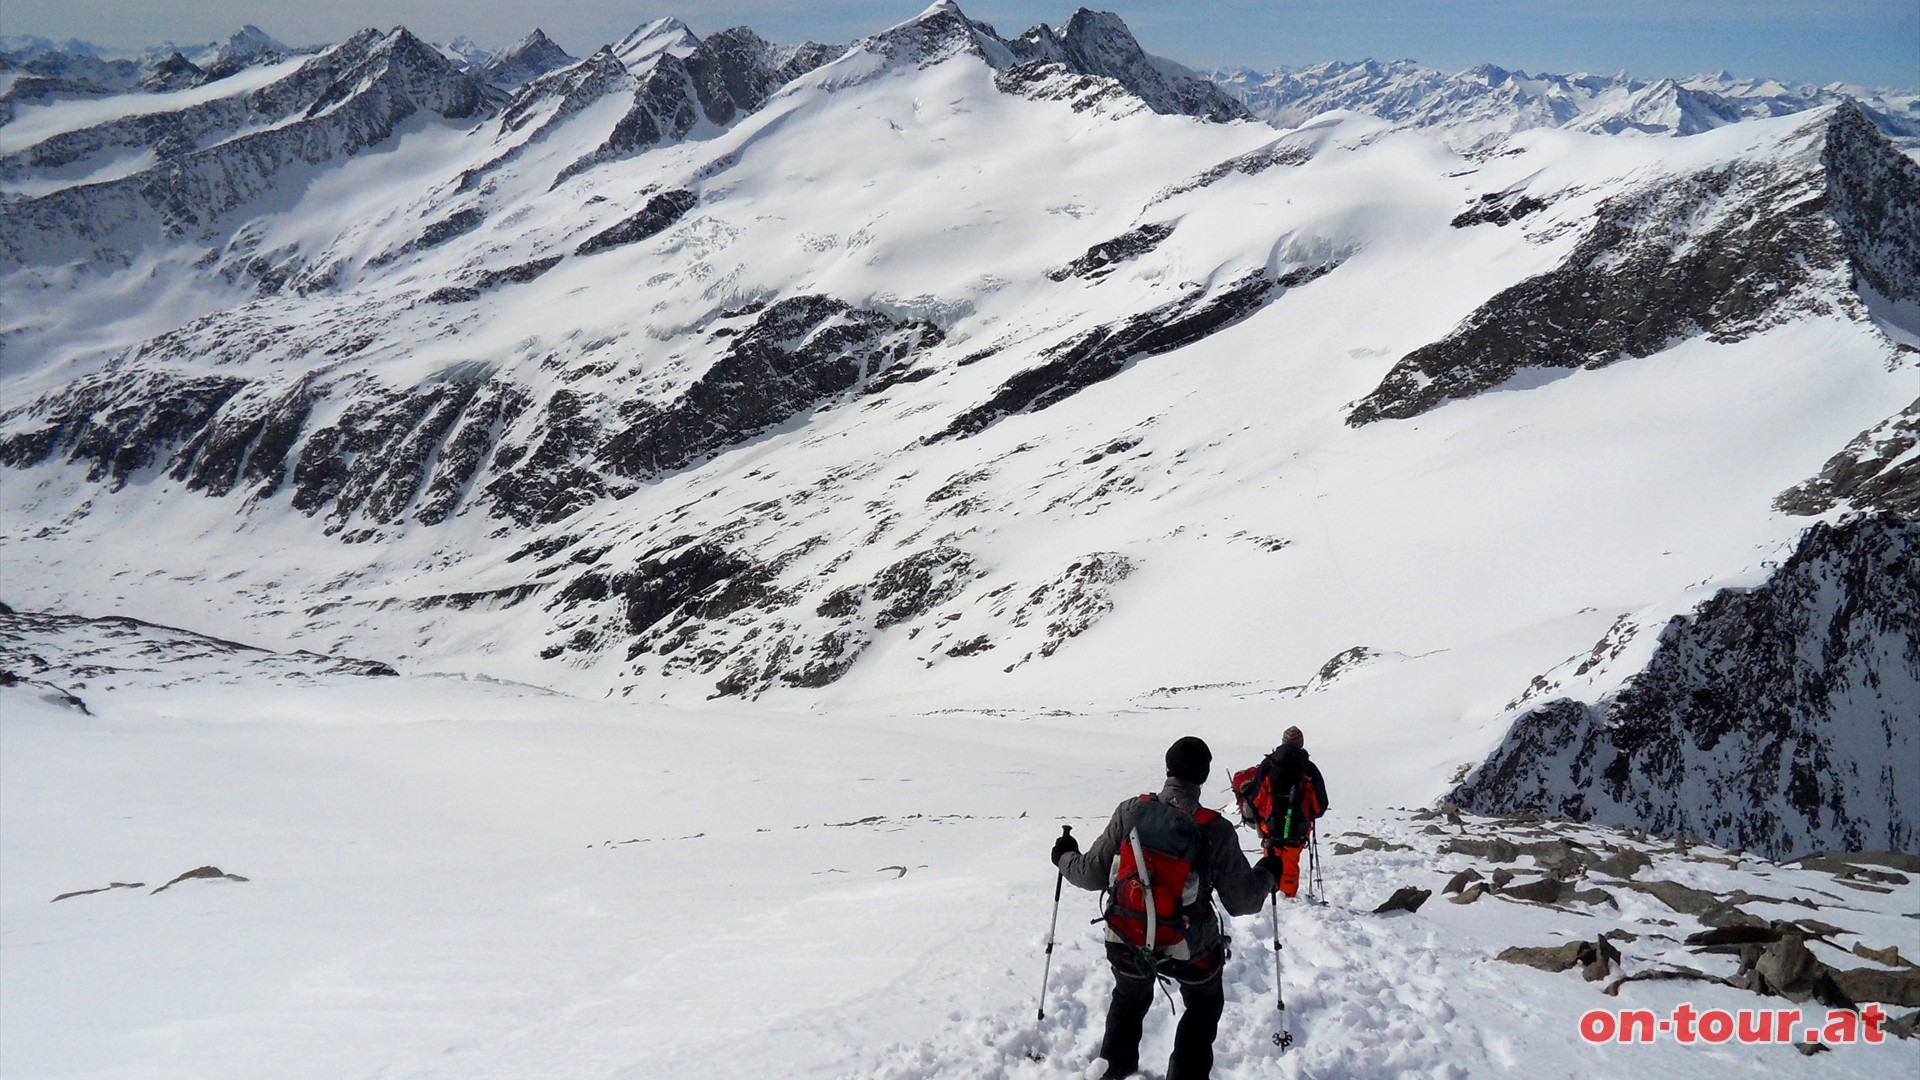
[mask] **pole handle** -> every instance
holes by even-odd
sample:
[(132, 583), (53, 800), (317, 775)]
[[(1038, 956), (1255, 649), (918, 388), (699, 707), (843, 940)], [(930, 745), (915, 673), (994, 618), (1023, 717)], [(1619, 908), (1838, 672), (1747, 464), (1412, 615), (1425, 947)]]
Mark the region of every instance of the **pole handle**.
[[(1057, 910), (1060, 905), (1060, 885), (1068, 879), (1066, 872), (1054, 867), (1054, 906)], [(1071, 824), (1061, 824), (1060, 831), (1061, 838), (1071, 838), (1073, 831)]]

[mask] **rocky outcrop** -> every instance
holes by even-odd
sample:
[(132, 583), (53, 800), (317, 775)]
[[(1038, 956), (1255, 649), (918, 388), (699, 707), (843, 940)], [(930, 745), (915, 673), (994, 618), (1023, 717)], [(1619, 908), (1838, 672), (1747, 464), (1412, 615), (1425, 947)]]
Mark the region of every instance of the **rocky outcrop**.
[(1842, 506), (1859, 511), (1882, 510), (1920, 517), (1920, 428), (1920, 398), (1900, 412), (1858, 436), (1826, 462), (1818, 475), (1782, 493), (1775, 501), (1776, 509), (1798, 516), (1817, 516)]
[(1348, 415), (1349, 425), (1417, 416), (1445, 403), (1503, 386), (1530, 369), (1602, 368), (1626, 357), (1646, 357), (1700, 334), (1720, 342), (1735, 342), (1791, 320), (1837, 314), (1865, 317), (1856, 289), (1863, 280), (1884, 296), (1903, 300), (1920, 294), (1920, 167), (1888, 143), (1853, 105), (1831, 111), (1809, 135), (1810, 151), (1801, 159), (1744, 161), (1662, 182), (1603, 203), (1586, 234), (1560, 267), (1499, 292), (1442, 340), (1408, 353)]
[(1053, 281), (1063, 281), (1070, 277), (1079, 277), (1095, 282), (1111, 273), (1120, 264), (1149, 253), (1172, 234), (1175, 226), (1171, 222), (1144, 224), (1110, 240), (1092, 246), (1081, 256), (1047, 275)]
[[(200, 373), (193, 360), (228, 362), (270, 346), (316, 366), (317, 357), (354, 351), (340, 335), (356, 321), (350, 312), (291, 341), (268, 325), (256, 340), (246, 320), (216, 319), (165, 335), (125, 355), (108, 369), (0, 416), (0, 464), (24, 468), (55, 460), (86, 463), (89, 480), (117, 487), (152, 469), (212, 497), (242, 492), (255, 501), (287, 497), (294, 510), (326, 520), (326, 530), (347, 540), (368, 539), (368, 529), (409, 520), (438, 525), (477, 500), (491, 514), (526, 526), (557, 521), (607, 496), (682, 469), (860, 394), (876, 379), (903, 367), (944, 338), (935, 323), (859, 308), (830, 297), (809, 294), (734, 313), (724, 349), (706, 370), (666, 400), (610, 400), (601, 393), (558, 387), (541, 397), (484, 361), (455, 363), (414, 386), (394, 387), (364, 373), (318, 369), (289, 380), (272, 374)], [(461, 304), (540, 277), (562, 261), (558, 255), (474, 273), (423, 298), (432, 304)]]
[(1463, 807), (1483, 811), (1531, 811), (1694, 836), (1776, 857), (1822, 848), (1920, 851), (1920, 777), (1900, 766), (1920, 752), (1920, 525), (1910, 516), (1880, 513), (1810, 528), (1791, 557), (1762, 586), (1748, 591), (1725, 591), (1668, 625), (1650, 662), (1617, 691), (1591, 703), (1561, 698), (1520, 714), (1502, 744), (1451, 796)]
[(141, 90), (160, 93), (189, 89), (206, 81), (208, 74), (183, 55), (176, 51), (155, 64), (149, 75), (137, 84)]
[(1119, 16), (1080, 7), (1058, 31), (1042, 23), (1008, 44), (1013, 54), (1022, 62), (1044, 61), (1059, 64), (1075, 74), (1111, 79), (1157, 114), (1194, 116), (1214, 123), (1253, 118), (1244, 104), (1208, 79), (1173, 62), (1147, 55)]
[(687, 138), (703, 123), (717, 132), (760, 108), (777, 88), (839, 56), (839, 50), (810, 43), (791, 50), (771, 45), (744, 27), (718, 33), (700, 41), (682, 29), (670, 46), (656, 42), (639, 54), (613, 49), (608, 58), (624, 67), (634, 82), (630, 107), (601, 145), (561, 170), (556, 185), (597, 165), (634, 155), (659, 144)]
[(1247, 318), (1269, 303), (1281, 284), (1256, 272), (1211, 293), (1197, 292), (1118, 324), (1091, 329), (1045, 351), (1042, 363), (1008, 380), (985, 402), (960, 414), (932, 440), (972, 436), (1009, 416), (1043, 410), (1095, 384), (1114, 377), (1142, 358), (1156, 356), (1195, 342)]
[(628, 478), (644, 479), (685, 468), (725, 448), (752, 439), (830, 403), (943, 339), (942, 331), (930, 321), (900, 319), (880, 312), (856, 308), (831, 297), (813, 295), (788, 298), (768, 307), (731, 341), (724, 354), (677, 398), (661, 407), (636, 407), (630, 422), (610, 437), (598, 456), (610, 470)]
[(698, 196), (686, 190), (672, 190), (652, 196), (640, 210), (614, 225), (591, 236), (576, 248), (575, 253), (583, 256), (642, 241), (660, 233), (677, 221), (697, 204)]
[(511, 47), (488, 58), (474, 70), (474, 74), (487, 85), (504, 90), (514, 90), (551, 71), (573, 64), (576, 60), (537, 28), (532, 33)]

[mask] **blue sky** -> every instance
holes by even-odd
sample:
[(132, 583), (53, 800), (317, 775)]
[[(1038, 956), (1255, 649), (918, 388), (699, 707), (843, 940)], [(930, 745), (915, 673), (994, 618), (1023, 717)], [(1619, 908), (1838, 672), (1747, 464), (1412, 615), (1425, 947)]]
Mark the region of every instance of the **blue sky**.
[[(1237, 65), (1265, 68), (1334, 59), (1409, 58), (1450, 70), (1485, 62), (1532, 70), (1626, 71), (1649, 77), (1719, 70), (1805, 82), (1920, 88), (1920, 0), (1126, 0), (1095, 6), (1122, 14), (1148, 49), (1194, 66)], [(775, 41), (846, 40), (913, 16), (927, 0), (824, 2), (789, 0), (587, 0), (533, 5), (487, 0), (340, 0), (301, 4), (255, 0), (0, 0), (0, 33), (76, 37), (116, 46), (211, 40), (251, 21), (288, 43), (331, 42), (361, 27), (403, 24), (436, 41), (466, 33), (487, 46), (505, 45), (537, 24), (578, 56), (659, 15), (677, 14), (701, 34), (744, 22)], [(1022, 0), (960, 0), (965, 10), (1011, 36), (1036, 22), (1063, 23), (1077, 4)]]

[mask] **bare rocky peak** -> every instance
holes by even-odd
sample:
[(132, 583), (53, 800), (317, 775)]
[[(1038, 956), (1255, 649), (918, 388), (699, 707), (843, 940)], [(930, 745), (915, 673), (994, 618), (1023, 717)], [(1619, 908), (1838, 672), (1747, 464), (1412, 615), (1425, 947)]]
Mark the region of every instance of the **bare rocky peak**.
[(574, 63), (574, 59), (537, 27), (532, 33), (511, 47), (489, 58), (476, 69), (475, 74), (488, 85), (507, 90), (515, 89), (546, 73)]

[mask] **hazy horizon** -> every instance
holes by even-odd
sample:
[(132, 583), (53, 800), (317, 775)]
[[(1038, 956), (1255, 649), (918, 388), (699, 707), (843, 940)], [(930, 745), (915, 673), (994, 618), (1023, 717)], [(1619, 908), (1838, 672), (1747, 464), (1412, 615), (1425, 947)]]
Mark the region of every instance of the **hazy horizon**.
[[(1197, 68), (1295, 68), (1335, 60), (1409, 60), (1450, 71), (1485, 63), (1537, 72), (1624, 72), (1647, 79), (1720, 72), (1801, 83), (1920, 89), (1920, 0), (1702, 0), (1682, 5), (1648, 0), (1572, 3), (1555, 0), (1220, 0), (1197, 12), (1194, 4), (1169, 0), (1110, 4), (1149, 51)], [(403, 26), (440, 44), (464, 35), (492, 51), (508, 46), (538, 26), (570, 53), (581, 57), (658, 17), (676, 15), (700, 35), (743, 23), (781, 43), (852, 40), (915, 16), (926, 3), (858, 0), (811, 4), (780, 0), (686, 0), (677, 4), (587, 0), (529, 16), (525, 7), (491, 0), (344, 0), (322, 7), (297, 7), (254, 0), (162, 0), (133, 4), (118, 0), (10, 0), (0, 11), (0, 35), (82, 40), (104, 48), (130, 51), (170, 42), (183, 45), (222, 40), (249, 23), (292, 47), (336, 42), (365, 27)], [(963, 11), (1010, 37), (1041, 21), (1058, 26), (1076, 5), (1028, 0), (961, 0)]]

